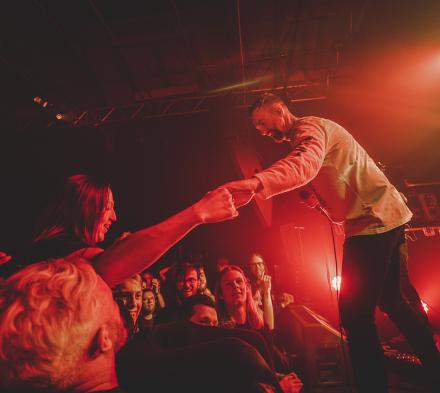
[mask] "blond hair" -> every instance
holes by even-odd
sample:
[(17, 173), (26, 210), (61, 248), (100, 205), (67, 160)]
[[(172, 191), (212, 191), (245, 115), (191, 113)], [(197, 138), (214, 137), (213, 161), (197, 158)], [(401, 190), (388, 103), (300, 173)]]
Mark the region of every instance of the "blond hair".
[(63, 388), (73, 383), (85, 351), (89, 346), (94, 327), (94, 320), (90, 317), (101, 312), (102, 304), (97, 293), (99, 278), (91, 266), (81, 259), (71, 260), (57, 259), (30, 265), (0, 284), (0, 387), (15, 387), (30, 386), (40, 388)]
[(140, 286), (141, 290), (142, 288), (142, 282), (143, 280), (141, 275), (139, 274), (134, 274), (134, 275), (121, 282), (117, 284), (113, 287), (112, 288), (114, 294), (117, 294), (120, 290), (123, 285), (128, 282), (133, 282)]

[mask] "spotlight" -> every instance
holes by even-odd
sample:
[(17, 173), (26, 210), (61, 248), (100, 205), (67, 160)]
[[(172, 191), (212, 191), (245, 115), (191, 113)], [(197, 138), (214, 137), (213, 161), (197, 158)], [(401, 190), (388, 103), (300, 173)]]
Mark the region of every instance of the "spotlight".
[(428, 314), (429, 308), (427, 304), (422, 300), (421, 299), (421, 303), (424, 310), (426, 314)]
[(49, 104), (50, 103), (46, 100), (45, 100), (38, 96), (35, 96), (33, 100), (35, 103), (43, 107), (44, 108), (46, 108)]

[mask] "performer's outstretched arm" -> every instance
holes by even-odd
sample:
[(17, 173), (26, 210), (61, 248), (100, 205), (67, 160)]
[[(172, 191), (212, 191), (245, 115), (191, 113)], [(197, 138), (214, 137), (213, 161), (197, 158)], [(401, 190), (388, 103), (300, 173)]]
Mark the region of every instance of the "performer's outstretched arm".
[(244, 196), (247, 191), (249, 195), (248, 203), (251, 199), (251, 193), (256, 193), (265, 199), (269, 198), (273, 196), (302, 186), (310, 182), (318, 173), (322, 165), (325, 155), (326, 138), (322, 129), (315, 125), (304, 121), (295, 128), (295, 136), (294, 145), (292, 151), (285, 157), (276, 162), (266, 169), (247, 179), (230, 182), (224, 185), (231, 193)]

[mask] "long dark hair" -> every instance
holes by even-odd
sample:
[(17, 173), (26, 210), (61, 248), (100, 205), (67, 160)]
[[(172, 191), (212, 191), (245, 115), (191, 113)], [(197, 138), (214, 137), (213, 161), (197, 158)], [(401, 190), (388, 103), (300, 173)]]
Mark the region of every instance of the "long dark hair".
[(108, 201), (110, 189), (110, 184), (106, 181), (98, 179), (89, 175), (77, 174), (67, 178), (60, 190), (55, 199), (46, 210), (40, 219), (33, 241), (36, 242), (55, 237), (63, 233), (69, 232), (75, 236), (84, 243), (90, 246), (95, 246), (95, 236), (98, 223)]

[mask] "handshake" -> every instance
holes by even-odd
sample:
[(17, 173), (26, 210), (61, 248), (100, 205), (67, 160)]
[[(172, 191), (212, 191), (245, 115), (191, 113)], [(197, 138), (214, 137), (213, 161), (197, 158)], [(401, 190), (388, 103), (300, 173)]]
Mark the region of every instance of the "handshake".
[(233, 202), (235, 207), (238, 208), (247, 204), (251, 201), (257, 192), (261, 190), (262, 186), (259, 180), (255, 176), (247, 179), (236, 181), (230, 182), (223, 185), (222, 188), (225, 188), (231, 193)]
[(239, 214), (237, 209), (249, 203), (262, 188), (260, 181), (254, 177), (250, 178), (226, 183), (214, 190), (207, 193), (200, 201), (193, 205), (192, 209), (198, 219), (198, 223), (213, 223), (236, 218)]

